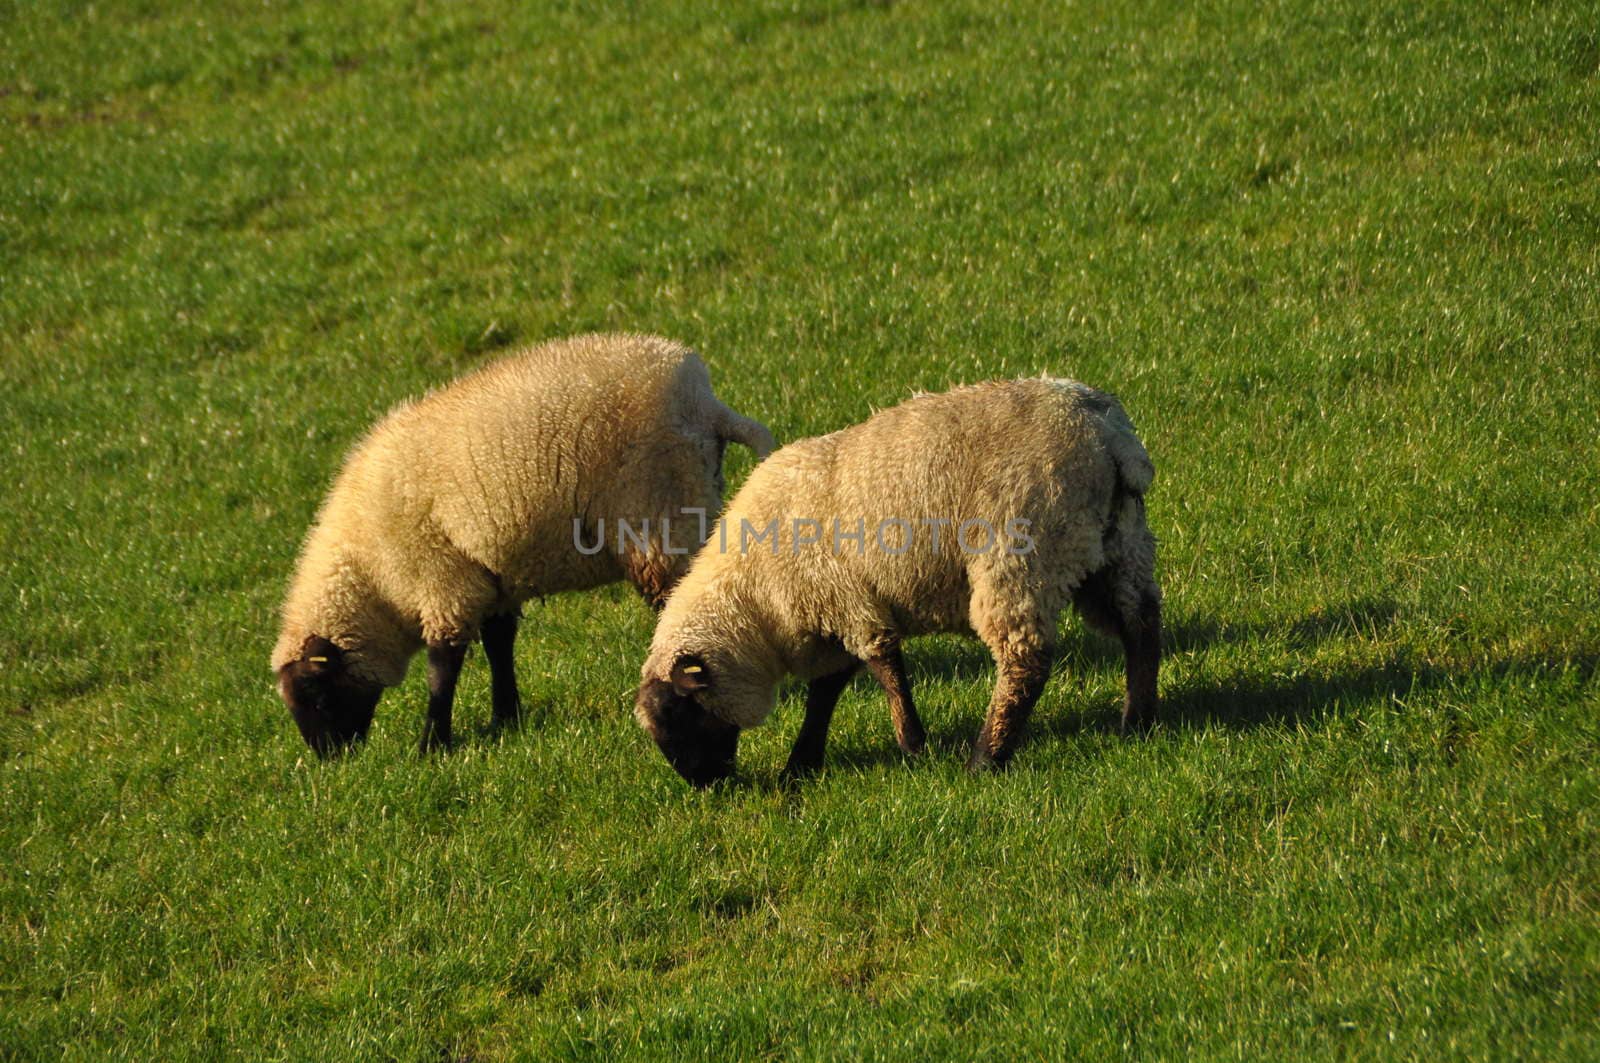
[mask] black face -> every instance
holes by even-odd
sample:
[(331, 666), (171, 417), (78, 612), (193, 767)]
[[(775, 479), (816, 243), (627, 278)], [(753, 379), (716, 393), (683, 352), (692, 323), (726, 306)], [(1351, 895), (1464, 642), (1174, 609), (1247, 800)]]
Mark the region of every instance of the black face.
[(311, 637), (302, 648), (301, 657), (279, 668), (279, 692), (294, 718), (307, 744), (320, 756), (329, 756), (366, 737), (383, 687), (354, 677), (347, 671), (343, 653), (336, 645), (320, 637)]
[(698, 701), (698, 694), (709, 688), (710, 678), (703, 662), (694, 657), (684, 657), (674, 664), (671, 679), (652, 680), (641, 686), (637, 696), (638, 716), (674, 769), (692, 785), (702, 788), (733, 775), (739, 729), (706, 711)]

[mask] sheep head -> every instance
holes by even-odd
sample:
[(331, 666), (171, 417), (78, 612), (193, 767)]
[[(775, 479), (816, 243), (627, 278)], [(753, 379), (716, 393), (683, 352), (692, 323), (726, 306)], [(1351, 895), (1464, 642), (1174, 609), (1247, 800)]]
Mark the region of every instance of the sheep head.
[(704, 707), (700, 698), (711, 689), (714, 679), (704, 660), (694, 655), (683, 655), (674, 661), (668, 678), (647, 679), (638, 690), (635, 714), (640, 723), (649, 733), (674, 769), (689, 783), (702, 788), (733, 775), (739, 728), (718, 718)]
[(351, 673), (345, 651), (321, 635), (306, 639), (298, 657), (278, 668), (278, 683), (280, 695), (294, 718), (308, 746), (320, 756), (329, 756), (366, 737), (382, 690), (381, 686)]

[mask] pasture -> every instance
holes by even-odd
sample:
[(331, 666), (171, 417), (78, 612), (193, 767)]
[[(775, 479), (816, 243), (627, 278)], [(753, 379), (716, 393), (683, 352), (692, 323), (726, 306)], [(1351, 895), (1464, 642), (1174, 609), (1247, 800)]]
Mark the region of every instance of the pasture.
[[(903, 3), (809, 0), (645, 5), (389, 2), (189, 5), (39, 0), (0, 9), (0, 1003), (0, 1057), (536, 1059), (1593, 1058), (1600, 1053), (1600, 449), (1600, 33), (1587, 3)], [(461, 681), (454, 753), (421, 760), (422, 666), (383, 699), (369, 744), (330, 764), (310, 757), (277, 698), (267, 660), (294, 552), (343, 452), (382, 411), (518, 344), (610, 328), (661, 332), (703, 352), (720, 396), (785, 439), (834, 430), (924, 388), (1049, 371), (1118, 393), (1158, 464), (1149, 510), (1167, 602), (1162, 724), (1144, 739), (1117, 737), (1121, 652), (1065, 616), (1062, 657), (1011, 771), (978, 779), (961, 770), (994, 674), (980, 645), (948, 637), (913, 641), (906, 653), (931, 746), (913, 762), (895, 750), (882, 693), (860, 677), (842, 699), (824, 774), (790, 790), (775, 783), (801, 714), (795, 691), (742, 744), (739, 783), (694, 793), (666, 765), (629, 714), (652, 614), (625, 586), (529, 603), (516, 656), (530, 718), (518, 733), (487, 737), (488, 670), (475, 650)], [(750, 467), (731, 450), (730, 490)]]

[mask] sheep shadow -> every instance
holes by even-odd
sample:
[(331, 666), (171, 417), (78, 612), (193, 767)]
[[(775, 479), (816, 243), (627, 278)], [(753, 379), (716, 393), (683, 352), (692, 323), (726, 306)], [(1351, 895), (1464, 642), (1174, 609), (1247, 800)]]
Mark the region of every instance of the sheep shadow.
[(1209, 618), (1180, 617), (1164, 631), (1164, 651), (1168, 653), (1204, 651), (1219, 646), (1250, 644), (1267, 637), (1283, 638), (1291, 645), (1309, 647), (1332, 639), (1356, 636), (1373, 637), (1396, 625), (1400, 607), (1392, 599), (1361, 597), (1314, 610), (1288, 623), (1255, 623), (1224, 626)]
[[(1561, 659), (1510, 658), (1470, 667), (1450, 668), (1413, 663), (1403, 652), (1375, 665), (1289, 675), (1244, 676), (1224, 684), (1192, 684), (1162, 694), (1160, 715), (1152, 735), (1219, 728), (1240, 731), (1269, 727), (1316, 726), (1349, 705), (1394, 699), (1404, 701), (1470, 679), (1492, 683), (1514, 675), (1554, 668), (1573, 670), (1585, 685), (1593, 679), (1600, 655)], [(886, 724), (878, 736), (864, 735), (831, 743), (827, 757), (828, 768), (869, 769), (932, 758), (965, 758), (981, 724), (986, 703), (974, 703), (929, 730), (927, 748), (918, 758), (909, 757), (897, 748)], [(1030, 719), (1024, 745), (1051, 739), (1071, 741), (1091, 733), (1116, 734), (1121, 705), (1110, 701), (1075, 708), (1072, 697), (1048, 699)], [(973, 675), (963, 669), (962, 679)]]
[[(1253, 644), (1270, 637), (1307, 650), (1335, 638), (1358, 636), (1374, 637), (1395, 625), (1400, 607), (1389, 599), (1358, 598), (1314, 611), (1288, 623), (1275, 624), (1259, 623), (1222, 626), (1213, 620), (1182, 615), (1170, 617), (1163, 630), (1163, 655), (1200, 652), (1223, 646)], [(984, 646), (972, 638), (947, 637), (923, 641), (906, 652), (913, 683), (929, 680), (962, 681), (992, 672), (994, 662)], [(1061, 639), (1052, 675), (1083, 669), (1122, 668), (1123, 654), (1116, 640), (1090, 631), (1070, 611), (1063, 614)]]
[[(1577, 670), (1581, 682), (1589, 682), (1599, 658), (1592, 655), (1556, 660), (1520, 656), (1456, 668), (1416, 662), (1403, 647), (1377, 663), (1233, 677), (1222, 683), (1183, 681), (1163, 691), (1155, 733), (1223, 728), (1240, 731), (1275, 726), (1313, 726), (1348, 704), (1408, 698), (1471, 678), (1494, 681), (1516, 673), (1558, 667)], [(1324, 608), (1286, 624), (1229, 626), (1182, 618), (1165, 631), (1165, 653), (1202, 652), (1216, 646), (1252, 643), (1270, 637), (1279, 646), (1311, 652), (1320, 644), (1337, 639), (1374, 637), (1395, 624), (1399, 609), (1392, 601), (1360, 599)], [(1120, 723), (1120, 698), (1095, 697), (1092, 704), (1068, 687), (1074, 674), (1092, 670), (1122, 670), (1122, 652), (1116, 642), (1074, 627), (1064, 636), (1049, 688), (1029, 722), (1026, 742), (1050, 739), (1072, 740), (1089, 733), (1116, 733)], [(826, 756), (829, 767), (870, 768), (928, 758), (965, 757), (982, 723), (989, 693), (986, 686), (981, 696), (934, 724), (921, 758), (909, 758), (895, 746), (886, 722), (879, 735), (838, 736)], [(906, 653), (914, 691), (935, 682), (980, 683), (993, 679), (993, 662), (985, 648), (974, 640), (944, 639), (927, 645), (928, 653), (914, 646)], [(882, 697), (870, 679), (856, 678), (856, 690), (871, 699)]]

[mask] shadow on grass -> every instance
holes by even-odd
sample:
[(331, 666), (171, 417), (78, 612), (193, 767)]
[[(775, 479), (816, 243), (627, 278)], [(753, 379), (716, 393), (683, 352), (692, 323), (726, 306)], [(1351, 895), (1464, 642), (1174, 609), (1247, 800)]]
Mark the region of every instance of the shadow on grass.
[[(1393, 601), (1362, 598), (1318, 610), (1292, 622), (1280, 625), (1248, 624), (1224, 627), (1209, 620), (1181, 617), (1168, 622), (1163, 631), (1163, 654), (1198, 652), (1220, 646), (1253, 644), (1270, 637), (1307, 650), (1335, 638), (1358, 636), (1373, 638), (1395, 625), (1399, 608)], [(992, 673), (993, 660), (984, 646), (972, 638), (946, 638), (906, 652), (913, 680), (969, 680)], [(1078, 668), (1122, 668), (1123, 654), (1116, 640), (1087, 630), (1080, 620), (1063, 613), (1063, 635), (1053, 671), (1058, 674)]]
[[(1224, 684), (1188, 684), (1162, 693), (1157, 732), (1221, 727), (1244, 730), (1261, 727), (1313, 725), (1351, 705), (1409, 698), (1468, 680), (1496, 683), (1515, 675), (1559, 671), (1577, 673), (1580, 684), (1592, 681), (1600, 655), (1588, 654), (1556, 659), (1526, 656), (1448, 667), (1418, 663), (1403, 649), (1378, 664), (1237, 677)], [(1374, 637), (1394, 624), (1398, 611), (1393, 602), (1363, 599), (1319, 611), (1283, 626), (1248, 625), (1224, 629), (1209, 623), (1179, 622), (1164, 637), (1165, 653), (1198, 651), (1221, 644), (1245, 644), (1271, 636), (1287, 636), (1291, 645), (1311, 649), (1334, 638)], [(1083, 667), (1122, 669), (1122, 653), (1114, 641), (1081, 631), (1065, 638), (1043, 709), (1030, 717), (1027, 742), (1049, 738), (1072, 739), (1087, 733), (1117, 733), (1120, 721), (1120, 699), (1089, 705), (1061, 692), (1062, 678)], [(937, 644), (932, 653), (908, 653), (913, 689), (933, 681), (993, 681), (993, 662), (985, 648), (974, 640), (949, 640)], [(930, 732), (924, 758), (965, 757), (982, 721), (988, 694)], [(890, 736), (886, 704), (882, 741), (831, 744), (826, 762), (832, 767), (871, 767), (907, 761)], [(854, 681), (866, 684), (881, 698), (868, 678)]]
[[(1193, 686), (1163, 694), (1156, 733), (1221, 727), (1240, 730), (1277, 726), (1312, 726), (1352, 705), (1392, 699), (1401, 701), (1473, 678), (1493, 684), (1508, 677), (1556, 670), (1576, 673), (1580, 684), (1592, 681), (1600, 656), (1584, 655), (1565, 659), (1515, 658), (1456, 669), (1414, 664), (1398, 656), (1379, 665), (1305, 674), (1251, 677), (1217, 686)], [(919, 758), (909, 758), (895, 745), (887, 724), (887, 706), (881, 742), (869, 739), (861, 744), (832, 743), (826, 757), (829, 768), (868, 768), (926, 758), (965, 758), (981, 724), (986, 705), (976, 703), (928, 734), (927, 748)], [(1116, 734), (1121, 705), (1108, 702), (1076, 711), (1070, 703), (1048, 707), (1030, 717), (1024, 745), (1049, 738), (1072, 739), (1091, 733)]]

